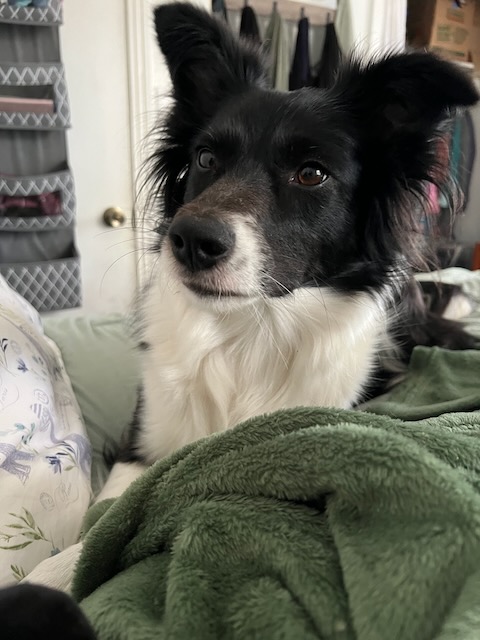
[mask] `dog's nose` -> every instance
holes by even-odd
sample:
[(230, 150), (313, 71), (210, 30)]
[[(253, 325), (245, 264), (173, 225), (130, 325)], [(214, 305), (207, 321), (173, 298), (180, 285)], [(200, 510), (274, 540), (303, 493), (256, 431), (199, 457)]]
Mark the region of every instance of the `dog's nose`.
[(170, 226), (169, 235), (173, 253), (177, 260), (193, 272), (207, 269), (212, 267), (231, 253), (235, 242), (235, 235), (231, 226), (224, 222), (213, 218), (202, 218), (191, 216), (182, 216), (174, 220)]

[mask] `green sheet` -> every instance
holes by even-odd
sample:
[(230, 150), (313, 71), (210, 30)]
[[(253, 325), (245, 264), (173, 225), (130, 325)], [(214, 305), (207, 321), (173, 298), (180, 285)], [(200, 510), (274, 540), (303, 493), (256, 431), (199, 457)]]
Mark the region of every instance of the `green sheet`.
[[(168, 638), (172, 640), (235, 639), (430, 640), (479, 639), (480, 633), (480, 413), (471, 410), (480, 408), (479, 352), (460, 353), (453, 361), (446, 352), (417, 350), (412, 365), (412, 379), (431, 379), (431, 384), (411, 384), (384, 402), (389, 410), (402, 407), (401, 392), (413, 407), (410, 417), (452, 409), (464, 411), (411, 422), (365, 412), (296, 409), (258, 418), (225, 433), (188, 446), (169, 459), (157, 463), (118, 500), (95, 506), (89, 515), (84, 549), (74, 580), (74, 593), (103, 640)], [(449, 395), (447, 402), (435, 378), (443, 366)], [(369, 411), (386, 409), (372, 403)]]
[(407, 420), (414, 420), (437, 416), (449, 412), (480, 410), (480, 351), (453, 351), (437, 348), (416, 347), (414, 351), (409, 365), (408, 374), (404, 382), (393, 388), (390, 392), (363, 405), (363, 409)]

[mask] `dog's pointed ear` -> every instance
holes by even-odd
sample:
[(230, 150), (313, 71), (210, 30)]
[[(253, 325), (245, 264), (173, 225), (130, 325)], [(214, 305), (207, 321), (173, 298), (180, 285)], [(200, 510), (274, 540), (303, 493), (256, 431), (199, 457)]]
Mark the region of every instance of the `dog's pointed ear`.
[(181, 106), (189, 110), (194, 121), (211, 116), (222, 99), (240, 92), (253, 85), (263, 85), (265, 81), (263, 65), (259, 54), (254, 47), (236, 38), (226, 25), (205, 11), (185, 3), (174, 3), (160, 6), (155, 10), (154, 17), (158, 42), (163, 53), (172, 79), (174, 99)]
[(339, 74), (336, 85), (337, 95), (347, 99), (348, 108), (355, 116), (370, 146), (369, 154), (375, 151), (386, 172), (391, 174), (392, 168), (400, 171), (398, 178), (406, 174), (421, 179), (428, 176), (419, 176), (415, 169), (415, 158), (425, 163), (432, 140), (442, 129), (442, 125), (453, 116), (457, 108), (473, 106), (480, 97), (473, 83), (461, 68), (424, 51), (386, 56), (382, 59), (363, 66), (354, 60)]
[(353, 128), (352, 137), (355, 142), (360, 174), (355, 200), (358, 213), (356, 221), (361, 244), (372, 260), (380, 260), (395, 251), (415, 261), (418, 253), (417, 237), (419, 207), (427, 210), (430, 205), (427, 184), (438, 184), (453, 206), (457, 201), (458, 191), (449, 178), (448, 138), (449, 124), (456, 110), (474, 105), (479, 97), (473, 83), (462, 69), (429, 53), (415, 52), (394, 55), (363, 65), (354, 59), (340, 72), (332, 91), (339, 110), (348, 114), (348, 121)]

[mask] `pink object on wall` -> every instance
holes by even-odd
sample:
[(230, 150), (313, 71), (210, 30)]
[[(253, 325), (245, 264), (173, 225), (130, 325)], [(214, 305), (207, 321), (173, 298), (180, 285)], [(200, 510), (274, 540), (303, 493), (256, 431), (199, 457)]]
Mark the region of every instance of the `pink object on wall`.
[(50, 99), (28, 98), (5, 96), (0, 96), (0, 111), (8, 113), (25, 113), (48, 114), (54, 114), (54, 102)]

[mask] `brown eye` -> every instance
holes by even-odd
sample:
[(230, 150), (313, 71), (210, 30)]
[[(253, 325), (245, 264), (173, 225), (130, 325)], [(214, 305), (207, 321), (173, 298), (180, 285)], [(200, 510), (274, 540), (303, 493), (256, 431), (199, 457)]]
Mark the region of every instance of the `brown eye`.
[(295, 176), (295, 181), (304, 186), (316, 186), (320, 185), (327, 180), (328, 176), (319, 164), (315, 163), (305, 165), (299, 169)]
[(213, 153), (207, 149), (202, 149), (198, 152), (197, 161), (198, 165), (201, 169), (206, 170), (211, 170), (215, 168), (216, 164), (216, 159)]

